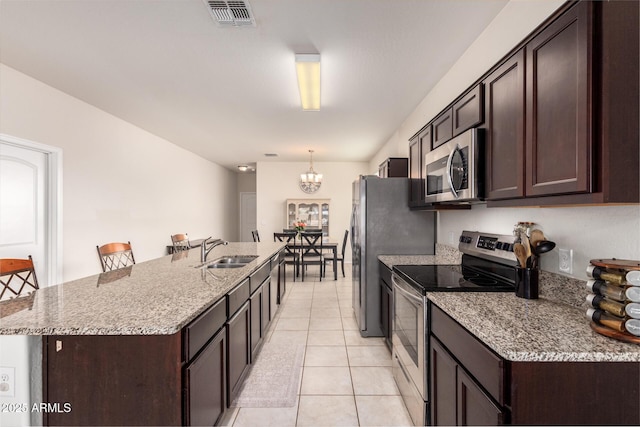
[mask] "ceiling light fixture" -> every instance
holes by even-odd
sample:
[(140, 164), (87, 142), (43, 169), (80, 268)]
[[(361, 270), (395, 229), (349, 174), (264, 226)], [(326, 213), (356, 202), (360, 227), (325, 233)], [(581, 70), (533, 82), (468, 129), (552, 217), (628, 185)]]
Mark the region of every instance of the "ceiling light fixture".
[(319, 190), (322, 183), (323, 174), (316, 173), (313, 168), (313, 150), (309, 150), (310, 156), (310, 167), (307, 172), (300, 175), (300, 180), (299, 184), (302, 191), (309, 194), (314, 193)]
[(296, 54), (295, 57), (297, 78), (302, 107), (304, 111), (320, 111), (320, 54)]
[(249, 166), (247, 165), (238, 165), (237, 168), (242, 172), (247, 172), (245, 171), (249, 170)]

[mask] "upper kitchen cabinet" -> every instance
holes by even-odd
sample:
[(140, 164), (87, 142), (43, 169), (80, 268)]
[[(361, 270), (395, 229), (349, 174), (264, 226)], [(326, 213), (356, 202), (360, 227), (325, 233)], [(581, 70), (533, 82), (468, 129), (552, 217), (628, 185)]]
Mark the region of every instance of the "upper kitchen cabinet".
[(433, 120), (432, 125), (432, 142), (431, 149), (434, 149), (439, 146), (443, 144), (452, 138), (453, 134), (453, 108), (449, 108), (444, 111), (437, 117)]
[(483, 121), (483, 85), (481, 82), (455, 102), (452, 108), (452, 127), (453, 136), (456, 136), (469, 129), (482, 123)]
[(382, 178), (386, 178), (401, 177), (406, 178), (408, 175), (408, 158), (388, 158), (379, 165), (378, 176)]
[(484, 80), (485, 92), (485, 111), (486, 119), (485, 123), (486, 175), (486, 194), (488, 199), (497, 199), (519, 197), (524, 196), (524, 156), (525, 134), (524, 126), (525, 102), (525, 89), (524, 50), (521, 49), (493, 72)]
[[(638, 2), (579, 2), (569, 3), (548, 23), (522, 43), (517, 52), (491, 72), (484, 80), (486, 89), (487, 180), (488, 206), (550, 206), (572, 204), (640, 203), (638, 104), (639, 11)], [(522, 85), (524, 77), (524, 112)]]
[(410, 184), (409, 207), (413, 208), (425, 206), (424, 167), (424, 155), (430, 150), (431, 144), (431, 125), (428, 125), (419, 133), (410, 140), (409, 151), (409, 172)]
[(581, 2), (551, 24), (526, 45), (526, 196), (536, 196), (588, 192), (591, 188), (591, 121), (589, 117), (591, 93), (591, 25), (592, 15), (590, 2)]

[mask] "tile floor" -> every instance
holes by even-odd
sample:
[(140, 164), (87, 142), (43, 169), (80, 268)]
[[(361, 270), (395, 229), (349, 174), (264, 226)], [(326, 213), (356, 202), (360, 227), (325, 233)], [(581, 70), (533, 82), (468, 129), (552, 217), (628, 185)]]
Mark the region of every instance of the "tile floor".
[(237, 427), (246, 426), (407, 426), (412, 425), (391, 373), (391, 354), (381, 338), (364, 338), (360, 336), (351, 306), (351, 277), (342, 278), (340, 274), (337, 281), (331, 280), (332, 272), (328, 268), (327, 277), (320, 282), (317, 274), (309, 267), (309, 275), (305, 275), (305, 282), (293, 281), (287, 276), (287, 293), (282, 304), (270, 326), (264, 348), (272, 343), (306, 344), (306, 348), (300, 387), (296, 406), (280, 408), (230, 408), (223, 421), (224, 425)]

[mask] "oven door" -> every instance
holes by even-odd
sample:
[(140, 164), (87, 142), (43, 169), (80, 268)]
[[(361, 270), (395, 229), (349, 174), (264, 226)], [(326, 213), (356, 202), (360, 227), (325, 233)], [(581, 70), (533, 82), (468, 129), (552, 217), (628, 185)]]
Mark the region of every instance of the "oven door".
[(392, 339), (393, 343), (394, 363), (400, 366), (394, 366), (394, 375), (399, 386), (402, 390), (401, 383), (407, 383), (413, 391), (407, 390), (413, 394), (418, 394), (421, 408), (427, 399), (426, 381), (425, 312), (425, 301), (423, 296), (411, 286), (394, 273), (392, 278), (394, 293), (394, 318)]

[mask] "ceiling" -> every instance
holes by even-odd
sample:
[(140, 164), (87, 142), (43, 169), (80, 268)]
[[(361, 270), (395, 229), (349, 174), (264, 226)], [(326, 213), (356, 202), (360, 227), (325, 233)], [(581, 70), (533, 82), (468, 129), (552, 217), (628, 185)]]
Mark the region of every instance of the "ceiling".
[[(314, 161), (369, 161), (432, 88), (505, 5), (508, 0), (248, 0), (256, 22), (256, 27), (224, 27), (214, 22), (203, 0), (0, 0), (0, 62), (234, 171), (236, 165), (264, 161), (307, 161), (309, 148), (315, 150)], [(322, 106), (320, 112), (303, 112), (300, 106), (294, 66), (294, 53), (317, 53), (322, 57)], [(264, 153), (278, 153), (277, 158), (265, 158)]]

